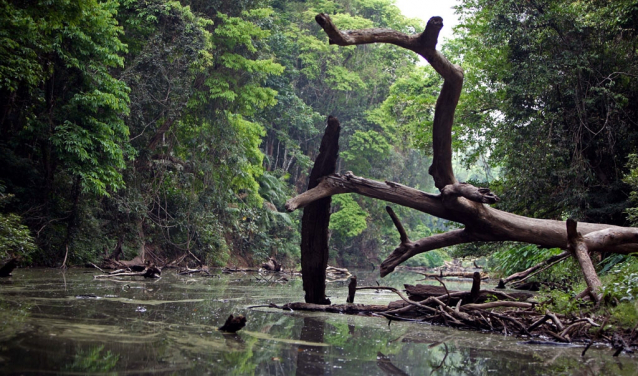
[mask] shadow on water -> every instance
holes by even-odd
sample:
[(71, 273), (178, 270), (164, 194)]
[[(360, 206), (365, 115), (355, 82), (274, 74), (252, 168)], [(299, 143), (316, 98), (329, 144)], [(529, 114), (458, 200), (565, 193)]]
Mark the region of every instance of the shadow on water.
[[(325, 368), (324, 357), (326, 348), (322, 346), (300, 345), (298, 349), (296, 376), (306, 375), (310, 376), (325, 375)], [(324, 338), (325, 322), (322, 320), (306, 317), (303, 321), (300, 338), (303, 341), (322, 343), (324, 342)]]
[[(307, 313), (263, 309), (247, 310), (250, 305), (299, 301), (303, 295), (300, 279), (295, 279), (286, 284), (266, 283), (249, 274), (219, 275), (213, 278), (194, 278), (178, 276), (167, 271), (160, 281), (129, 280), (113, 281), (95, 281), (90, 270), (71, 270), (65, 273), (55, 270), (16, 270), (12, 279), (0, 281), (0, 374), (17, 375), (55, 374), (260, 375), (447, 375), (638, 375), (638, 359), (624, 354), (612, 359), (612, 351), (605, 347), (591, 348), (583, 358), (580, 347), (555, 347), (522, 345), (520, 339), (451, 329), (416, 323), (394, 322), (390, 325), (383, 318), (319, 313)], [(359, 272), (359, 279), (374, 286), (377, 279), (384, 285), (401, 288), (403, 283), (419, 283), (420, 276), (409, 273), (396, 273), (382, 280), (376, 275)], [(236, 334), (222, 334), (217, 329), (230, 314), (245, 314), (248, 319), (247, 327)], [(357, 303), (383, 304), (397, 299), (395, 295), (384, 291), (366, 290), (357, 295)], [(328, 284), (327, 293), (334, 302), (346, 301), (347, 283)], [(447, 282), (450, 289), (468, 289), (470, 284)]]

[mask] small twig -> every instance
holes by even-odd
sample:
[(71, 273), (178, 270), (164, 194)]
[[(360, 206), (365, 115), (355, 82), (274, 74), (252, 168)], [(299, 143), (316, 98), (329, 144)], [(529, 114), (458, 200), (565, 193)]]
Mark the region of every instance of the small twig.
[(89, 262), (89, 264), (93, 266), (93, 267), (97, 269), (101, 272), (107, 274), (107, 272), (106, 272), (102, 269), (93, 263)]
[(426, 306), (422, 305), (419, 303), (413, 301), (404, 296), (401, 292), (394, 288), (390, 287), (387, 287), (380, 286), (376, 287), (358, 287), (355, 289), (360, 290), (366, 289), (383, 290), (388, 290), (393, 292), (397, 294), (403, 300), (410, 304), (420, 308), (426, 309), (426, 310), (435, 312), (437, 311), (433, 308)]
[(259, 305), (251, 306), (247, 307), (247, 309), (260, 308), (269, 308), (284, 309), (284, 308), (273, 303), (270, 303), (266, 305)]
[(559, 331), (563, 331), (564, 329), (564, 327), (562, 323), (555, 314), (551, 313), (550, 311), (546, 310), (546, 315), (548, 315), (552, 320), (555, 325), (558, 329)]
[(450, 304), (450, 294), (445, 284), (445, 283), (441, 282), (443, 281), (437, 277), (434, 277), (444, 288), (446, 292), (447, 296), (446, 304)]

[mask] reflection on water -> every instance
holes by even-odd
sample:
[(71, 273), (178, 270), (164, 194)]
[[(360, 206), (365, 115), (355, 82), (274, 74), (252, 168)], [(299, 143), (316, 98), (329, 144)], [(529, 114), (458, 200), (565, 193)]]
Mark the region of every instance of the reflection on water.
[[(391, 322), (380, 318), (331, 314), (281, 311), (267, 309), (247, 310), (252, 305), (298, 301), (303, 297), (300, 279), (286, 284), (266, 283), (248, 274), (221, 275), (210, 278), (177, 276), (168, 271), (160, 281), (129, 280), (115, 281), (93, 281), (91, 270), (21, 270), (14, 271), (14, 278), (0, 280), (0, 374), (114, 374), (311, 375), (531, 375), (634, 375), (638, 374), (638, 359), (624, 354), (612, 359), (610, 348), (591, 348), (583, 359), (579, 356), (583, 348), (522, 345), (515, 338), (461, 331), (415, 323)], [(230, 314), (245, 314), (248, 319), (247, 327), (236, 334), (222, 334), (216, 330)], [(357, 303), (382, 304), (396, 299), (395, 295), (386, 291), (365, 290), (357, 294)], [(409, 273), (394, 273), (381, 281), (383, 285), (401, 288), (403, 283), (416, 283), (420, 276)], [(333, 302), (344, 302), (347, 295), (346, 282), (328, 284), (328, 294)], [(379, 275), (358, 272), (360, 284), (374, 285)], [(469, 284), (446, 282), (449, 289), (469, 289)]]

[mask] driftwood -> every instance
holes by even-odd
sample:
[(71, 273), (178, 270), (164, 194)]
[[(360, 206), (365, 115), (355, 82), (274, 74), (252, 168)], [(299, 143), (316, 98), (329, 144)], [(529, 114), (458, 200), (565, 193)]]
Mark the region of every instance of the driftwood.
[(178, 272), (178, 275), (183, 275), (202, 274), (206, 274), (207, 276), (211, 276), (211, 274), (208, 266), (206, 265), (205, 265), (200, 268), (194, 269), (188, 268), (188, 267)]
[[(328, 242), (329, 238), (329, 227), (331, 197), (326, 197), (307, 204), (302, 217), (301, 242), (301, 261), (303, 284), (303, 288), (305, 292), (305, 299), (306, 303), (325, 304), (330, 304), (330, 300), (325, 296), (326, 278), (326, 270), (329, 254)], [(336, 117), (329, 116), (324, 135), (321, 142), (319, 154), (310, 174), (308, 190), (315, 188), (320, 182), (320, 178), (335, 172), (339, 146), (338, 142), (340, 131), (340, 124)]]
[(12, 258), (4, 265), (0, 269), (0, 277), (7, 277), (12, 276), (12, 272), (18, 265), (18, 259), (16, 258)]
[(235, 333), (245, 327), (247, 320), (243, 315), (234, 316), (231, 314), (226, 321), (223, 326), (219, 327), (218, 330), (225, 332), (231, 333)]
[(121, 269), (116, 271), (101, 275), (95, 275), (93, 279), (106, 279), (110, 278), (123, 277), (142, 276), (145, 278), (161, 278), (161, 269), (151, 264), (145, 267), (144, 270), (135, 272), (128, 269)]
[(562, 261), (571, 255), (570, 251), (565, 251), (560, 254), (553, 256), (525, 270), (511, 275), (505, 278), (499, 280), (498, 288), (504, 288), (507, 283), (518, 280), (521, 282), (536, 274), (541, 272), (558, 263)]
[[(316, 311), (346, 314), (364, 314), (383, 317), (391, 321), (407, 321), (424, 322), (462, 328), (503, 333), (507, 335), (523, 335), (527, 337), (548, 337), (563, 343), (578, 341), (586, 342), (591, 341), (588, 332), (589, 328), (605, 326), (588, 317), (580, 318), (560, 315), (547, 311), (543, 314), (534, 309), (534, 303), (515, 301), (510, 295), (495, 291), (488, 291), (496, 294), (497, 301), (464, 304), (460, 298), (444, 304), (446, 296), (457, 298), (461, 296), (470, 296), (471, 292), (448, 291), (442, 286), (421, 286), (419, 290), (431, 293), (444, 293), (438, 296), (431, 296), (419, 302), (413, 301), (394, 288), (379, 286), (357, 287), (357, 289), (383, 289), (396, 293), (402, 300), (385, 305), (344, 304), (322, 305), (301, 302), (285, 304), (281, 306), (273, 304), (249, 307), (249, 309), (261, 307), (274, 308), (289, 311)], [(621, 336), (615, 336), (613, 340), (609, 339), (610, 343), (618, 353), (622, 351), (632, 351), (632, 345)], [(529, 343), (554, 343), (544, 340), (533, 340)]]
[(281, 271), (282, 267), (280, 263), (275, 259), (271, 256), (268, 261), (265, 263), (263, 263), (261, 267), (266, 270), (269, 271), (277, 272)]
[(404, 287), (411, 300), (418, 301), (423, 301), (432, 297), (437, 297), (440, 299), (446, 299), (449, 295), (449, 300), (448, 305), (456, 305), (460, 299), (467, 303), (481, 303), (493, 298), (502, 299), (506, 299), (518, 301), (524, 301), (534, 296), (532, 293), (520, 292), (503, 293), (498, 291), (488, 290), (480, 290), (474, 293), (465, 291), (447, 291), (444, 287), (428, 285), (413, 285), (405, 284)]
[[(329, 38), (329, 43), (344, 46), (377, 43), (389, 43), (412, 51), (424, 57), (444, 80), (435, 108), (432, 129), (432, 143), (433, 159), (429, 171), (440, 194), (431, 194), (390, 181), (381, 182), (360, 177), (348, 172), (344, 175), (332, 173), (314, 174), (321, 169), (313, 169), (313, 174), (307, 191), (287, 201), (286, 210), (291, 211), (321, 203), (326, 211), (330, 197), (337, 194), (354, 193), (412, 208), (437, 217), (462, 224), (462, 228), (416, 240), (410, 240), (396, 215), (388, 210), (400, 236), (400, 243), (390, 255), (381, 263), (379, 274), (383, 277), (395, 270), (398, 265), (420, 253), (455, 245), (479, 241), (514, 241), (536, 244), (542, 247), (568, 249), (577, 256), (594, 300), (599, 298), (597, 276), (590, 270), (585, 256), (587, 252), (600, 251), (626, 254), (638, 251), (638, 228), (630, 228), (591, 223), (578, 223), (578, 234), (575, 229), (567, 231), (564, 221), (530, 218), (498, 210), (488, 206), (500, 200), (490, 190), (459, 182), (455, 177), (452, 166), (452, 129), (455, 111), (461, 94), (464, 77), (461, 67), (452, 63), (436, 49), (439, 32), (444, 25), (441, 17), (432, 17), (422, 33), (409, 35), (392, 30), (378, 28), (344, 31), (339, 30), (327, 14), (318, 14), (315, 19)], [(307, 302), (325, 303), (323, 276), (327, 246), (324, 242), (313, 255), (302, 241), (302, 264), (306, 253), (306, 267), (313, 272), (308, 276), (304, 268), (304, 288)], [(327, 220), (316, 230), (316, 234), (301, 234), (307, 238), (326, 240)], [(462, 322), (444, 309), (442, 316), (451, 321)], [(494, 315), (494, 320), (506, 322)]]
[(222, 269), (222, 273), (227, 274), (231, 273), (244, 272), (257, 272), (260, 270), (257, 268), (249, 268), (229, 267), (225, 267), (223, 268)]
[(440, 271), (437, 273), (428, 273), (418, 272), (414, 271), (417, 273), (422, 275), (427, 278), (434, 278), (451, 277), (466, 278), (470, 278), (475, 279), (475, 273), (479, 273), (479, 278), (484, 280), (489, 279), (489, 275), (485, 273), (471, 272), (458, 272), (450, 271), (448, 272)]

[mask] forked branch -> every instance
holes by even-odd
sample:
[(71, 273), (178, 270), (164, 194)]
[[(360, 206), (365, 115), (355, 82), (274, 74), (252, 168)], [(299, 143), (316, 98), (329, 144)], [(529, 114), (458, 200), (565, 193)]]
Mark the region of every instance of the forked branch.
[(410, 35), (388, 29), (375, 28), (358, 30), (339, 31), (327, 14), (318, 14), (315, 18), (317, 22), (324, 30), (330, 39), (330, 43), (342, 46), (376, 43), (387, 43), (397, 45), (415, 52), (425, 58), (444, 79), (444, 83), (436, 104), (433, 125), (433, 161), (428, 172), (433, 176), (437, 188), (441, 189), (446, 186), (457, 183), (453, 173), (452, 162), (451, 133), (455, 110), (459, 100), (463, 82), (463, 72), (460, 66), (453, 64), (439, 52), (436, 49), (439, 32), (443, 26), (443, 19), (439, 17), (433, 17), (429, 20), (423, 33)]

